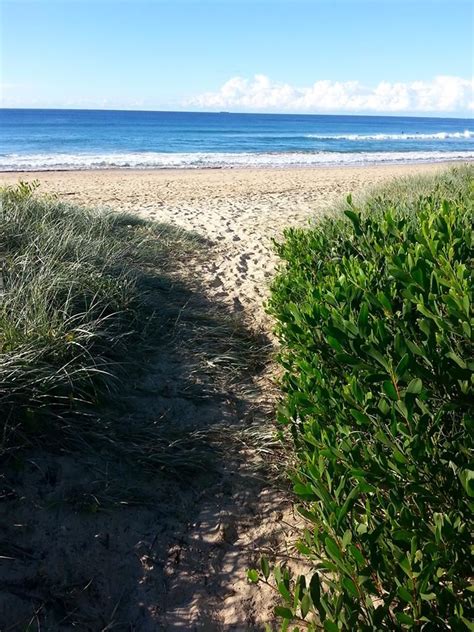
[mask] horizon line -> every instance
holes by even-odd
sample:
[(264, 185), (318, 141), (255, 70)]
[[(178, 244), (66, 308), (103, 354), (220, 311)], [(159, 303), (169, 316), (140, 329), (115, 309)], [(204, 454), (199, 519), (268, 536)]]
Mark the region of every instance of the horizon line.
[(467, 113), (463, 115), (448, 114), (443, 116), (438, 113), (431, 115), (428, 113), (422, 114), (398, 113), (400, 114), (369, 113), (318, 113), (312, 112), (308, 113), (298, 112), (273, 112), (218, 110), (183, 110), (123, 108), (71, 107), (62, 106), (56, 107), (44, 107), (38, 106), (28, 107), (22, 106), (18, 107), (6, 106), (8, 107), (0, 106), (0, 110), (26, 110), (49, 111), (80, 111), (103, 112), (127, 112), (150, 113), (203, 114), (240, 115), (273, 116), (316, 116), (321, 117), (325, 116), (330, 117), (373, 117), (396, 118), (418, 118), (441, 119), (455, 119), (472, 120), (474, 125), (474, 118)]

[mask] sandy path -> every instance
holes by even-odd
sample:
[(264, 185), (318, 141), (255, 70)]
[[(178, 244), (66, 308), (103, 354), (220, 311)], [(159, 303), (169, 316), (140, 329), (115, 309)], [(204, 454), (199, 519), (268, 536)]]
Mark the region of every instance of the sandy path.
[(236, 310), (244, 310), (259, 322), (263, 317), (262, 305), (267, 293), (268, 283), (274, 271), (275, 261), (271, 247), (271, 239), (280, 235), (283, 227), (290, 225), (305, 225), (309, 219), (348, 194), (399, 176), (438, 171), (443, 165), (386, 165), (382, 166), (299, 169), (271, 169), (140, 171), (112, 170), (100, 171), (42, 172), (25, 174), (7, 173), (0, 174), (0, 182), (11, 183), (21, 178), (28, 179), (38, 178), (41, 182), (41, 190), (55, 193), (65, 199), (91, 205), (136, 212), (159, 221), (169, 222), (197, 232), (215, 242), (209, 264), (194, 272), (203, 278), (208, 287), (208, 295), (226, 302)]

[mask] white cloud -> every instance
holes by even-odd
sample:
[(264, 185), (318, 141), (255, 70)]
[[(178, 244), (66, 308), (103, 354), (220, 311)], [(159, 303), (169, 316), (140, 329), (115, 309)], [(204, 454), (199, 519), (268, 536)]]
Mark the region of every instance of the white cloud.
[(320, 80), (307, 87), (296, 87), (289, 84), (274, 82), (266, 75), (258, 74), (251, 79), (240, 77), (234, 77), (225, 82), (217, 92), (208, 92), (188, 99), (183, 105), (202, 109), (305, 112), (369, 112), (398, 113), (408, 112), (431, 113), (455, 113), (474, 109), (474, 79), (465, 79), (454, 76), (438, 76), (429, 81), (395, 82), (382, 81), (374, 87), (368, 87), (357, 81), (340, 82), (328, 80)]

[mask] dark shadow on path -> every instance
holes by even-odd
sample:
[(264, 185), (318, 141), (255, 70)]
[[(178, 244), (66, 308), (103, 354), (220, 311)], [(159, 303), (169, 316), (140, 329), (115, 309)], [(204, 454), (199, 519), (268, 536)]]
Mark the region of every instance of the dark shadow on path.
[(245, 571), (263, 553), (271, 553), (287, 532), (283, 518), (289, 507), (283, 493), (271, 482), (264, 461), (241, 439), (250, 425), (264, 436), (271, 436), (272, 400), (264, 374), (269, 361), (270, 343), (264, 335), (251, 331), (227, 305), (210, 303), (191, 271), (185, 281), (174, 274), (158, 277), (150, 270), (142, 273), (141, 283), (156, 317), (151, 320), (145, 369), (129, 371), (121, 389), (98, 416), (91, 419), (91, 431), (76, 448), (24, 454), (6, 468), (0, 498), (0, 630), (12, 630), (139, 630), (260, 630), (271, 615), (271, 598), (246, 584)]

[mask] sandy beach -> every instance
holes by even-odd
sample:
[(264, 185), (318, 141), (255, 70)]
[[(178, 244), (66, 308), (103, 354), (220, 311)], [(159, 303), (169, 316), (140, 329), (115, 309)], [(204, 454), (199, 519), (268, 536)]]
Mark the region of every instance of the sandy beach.
[(244, 310), (250, 319), (260, 323), (265, 318), (263, 306), (276, 262), (272, 250), (272, 238), (279, 238), (285, 226), (303, 226), (349, 194), (356, 194), (364, 189), (401, 176), (432, 173), (445, 169), (447, 164), (430, 164), (351, 167), (272, 169), (144, 170), (113, 170), (0, 173), (0, 184), (12, 184), (20, 179), (29, 180), (38, 179), (41, 183), (40, 192), (57, 194), (61, 199), (93, 207), (129, 211), (154, 220), (173, 224), (198, 233), (212, 242), (212, 254), (202, 268), (193, 271), (206, 284), (208, 296), (226, 303), (238, 312)]
[[(199, 432), (207, 451), (212, 450), (212, 468), (188, 482), (156, 474), (140, 477), (130, 469), (122, 482), (122, 463), (95, 455), (32, 453), (20, 478), (14, 481), (18, 501), (5, 520), (23, 528), (6, 530), (15, 556), (21, 551), (21, 564), (6, 565), (3, 578), (9, 590), (1, 616), (13, 625), (31, 619), (31, 607), (44, 608), (49, 626), (41, 628), (56, 630), (56, 612), (47, 606), (52, 594), (68, 617), (76, 617), (84, 629), (203, 630), (218, 632), (260, 631), (274, 618), (273, 609), (278, 602), (270, 587), (250, 585), (246, 573), (264, 555), (304, 571), (294, 545), (301, 519), (297, 517), (288, 484), (282, 478), (284, 458), (275, 439), (274, 408), (277, 397), (269, 318), (263, 308), (277, 260), (272, 251), (272, 238), (279, 238), (285, 226), (305, 226), (347, 195), (399, 176), (434, 173), (445, 166), (433, 165), (275, 170), (75, 171), (0, 174), (0, 185), (37, 179), (41, 182), (40, 192), (55, 194), (61, 199), (85, 206), (127, 211), (193, 231), (210, 241), (206, 251), (177, 264), (176, 282), (187, 281), (192, 289), (182, 296), (165, 295), (178, 314), (159, 348), (147, 359), (145, 369), (123, 385), (122, 419), (127, 425), (156, 424), (183, 438)], [(251, 369), (235, 364), (234, 328), (222, 329), (237, 319), (259, 343)], [(92, 515), (80, 513), (71, 498), (86, 498), (92, 493), (108, 504), (111, 493), (123, 500)]]

